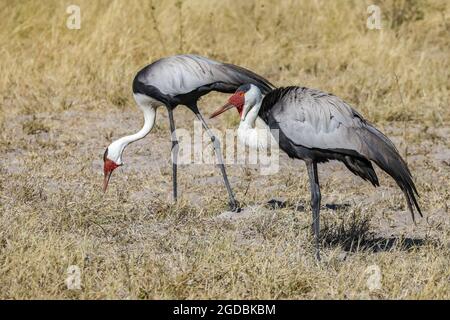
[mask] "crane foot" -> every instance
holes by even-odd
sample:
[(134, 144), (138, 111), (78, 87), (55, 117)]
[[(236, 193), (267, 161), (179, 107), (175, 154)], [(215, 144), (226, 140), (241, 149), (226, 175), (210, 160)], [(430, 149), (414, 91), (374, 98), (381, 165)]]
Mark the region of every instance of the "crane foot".
[(241, 210), (242, 210), (238, 201), (234, 200), (233, 200), (229, 202), (230, 211), (237, 213), (241, 212)]
[(315, 256), (315, 257), (317, 261), (317, 262), (321, 262), (321, 258), (319, 249), (316, 249)]

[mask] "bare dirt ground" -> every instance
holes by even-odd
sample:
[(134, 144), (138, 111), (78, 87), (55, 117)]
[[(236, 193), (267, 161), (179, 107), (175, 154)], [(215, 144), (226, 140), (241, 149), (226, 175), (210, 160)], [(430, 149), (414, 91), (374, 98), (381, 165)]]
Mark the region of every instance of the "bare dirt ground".
[[(213, 165), (182, 165), (179, 171), (181, 200), (174, 206), (171, 200), (171, 180), (170, 143), (165, 109), (158, 110), (158, 125), (145, 139), (127, 148), (124, 157), (125, 165), (114, 173), (108, 193), (102, 194), (102, 153), (111, 140), (140, 129), (142, 119), (138, 110), (101, 113), (82, 106), (59, 113), (40, 113), (6, 119), (2, 133), (0, 163), (2, 178), (0, 186), (2, 254), (7, 257), (2, 266), (2, 298), (39, 297), (124, 298), (449, 298), (449, 226), (450, 130), (448, 126), (424, 129), (420, 125), (404, 127), (398, 122), (382, 128), (403, 152), (408, 144), (407, 159), (420, 191), (424, 218), (418, 218), (416, 227), (412, 222), (400, 190), (390, 178), (378, 169), (382, 186), (376, 189), (354, 176), (340, 163), (330, 163), (319, 166), (323, 197), (322, 220), (323, 263), (315, 264), (310, 225), (309, 193), (304, 164), (282, 155), (278, 175), (262, 176), (255, 167), (232, 165), (227, 167), (232, 186), (244, 209), (241, 213), (227, 212), (227, 198), (218, 169)], [(65, 283), (68, 265), (77, 265), (81, 270), (81, 290), (67, 290)], [(178, 127), (191, 128), (194, 117), (180, 107), (175, 113)], [(370, 291), (367, 284), (373, 264), (381, 269), (381, 287)], [(210, 120), (212, 126), (223, 129), (226, 125), (217, 120)]]

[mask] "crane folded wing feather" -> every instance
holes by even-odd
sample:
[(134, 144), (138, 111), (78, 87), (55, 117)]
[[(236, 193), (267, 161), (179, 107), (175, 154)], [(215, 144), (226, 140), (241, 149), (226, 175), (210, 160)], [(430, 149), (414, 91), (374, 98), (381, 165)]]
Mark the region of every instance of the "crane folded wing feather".
[(418, 213), (422, 216), (416, 197), (418, 194), (407, 165), (392, 142), (382, 133), (362, 117), (359, 113), (338, 97), (313, 89), (294, 87), (283, 89), (276, 89), (288, 91), (283, 93), (277, 93), (278, 98), (268, 97), (272, 105), (263, 102), (262, 115), (270, 123), (276, 124), (286, 137), (293, 145), (339, 153), (341, 159), (350, 170), (377, 185), (376, 175), (368, 160), (375, 162), (379, 167), (392, 176), (406, 196), (408, 206), (414, 221), (413, 206), (417, 209)]

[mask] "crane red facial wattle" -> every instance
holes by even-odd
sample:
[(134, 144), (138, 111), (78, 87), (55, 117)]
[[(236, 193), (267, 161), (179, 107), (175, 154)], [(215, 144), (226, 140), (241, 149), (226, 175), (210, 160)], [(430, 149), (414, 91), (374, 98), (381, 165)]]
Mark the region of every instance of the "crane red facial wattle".
[(238, 91), (229, 98), (227, 103), (223, 106), (214, 112), (209, 118), (213, 118), (234, 107), (236, 107), (236, 108), (242, 118), (243, 107), (245, 103), (245, 93), (242, 91)]
[(238, 112), (242, 116), (243, 107), (245, 102), (245, 93), (241, 91), (234, 93), (229, 99), (228, 102), (236, 107)]
[(104, 173), (106, 174), (110, 172), (111, 172), (118, 167), (120, 166), (116, 164), (116, 163), (109, 159), (106, 159), (104, 162)]
[(105, 157), (104, 164), (104, 174), (103, 191), (106, 192), (110, 178), (114, 169), (115, 169), (120, 166), (113, 161)]

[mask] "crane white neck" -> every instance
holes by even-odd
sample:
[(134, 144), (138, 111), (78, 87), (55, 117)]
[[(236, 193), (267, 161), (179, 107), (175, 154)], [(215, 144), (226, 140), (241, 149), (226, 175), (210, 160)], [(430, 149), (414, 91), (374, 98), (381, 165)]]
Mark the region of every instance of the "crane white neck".
[(147, 96), (140, 94), (135, 94), (134, 97), (138, 105), (143, 112), (144, 116), (144, 124), (141, 130), (136, 133), (131, 135), (125, 136), (111, 143), (108, 149), (108, 153), (107, 157), (118, 165), (122, 165), (122, 154), (125, 148), (131, 143), (139, 140), (143, 138), (150, 132), (153, 127), (155, 123), (156, 115), (156, 108), (158, 104), (154, 103), (157, 101), (152, 99)]
[(244, 113), (239, 125), (238, 132), (238, 138), (243, 144), (255, 149), (263, 150), (269, 148), (269, 140), (273, 140), (269, 127), (265, 123), (265, 122), (258, 117), (258, 114), (262, 104), (262, 97), (252, 106), (244, 106), (244, 109), (250, 107), (250, 109), (246, 115)]
[[(258, 98), (253, 104), (245, 105), (244, 106), (240, 124), (239, 127), (246, 128), (255, 128), (255, 124), (258, 117), (258, 114), (262, 104), (262, 98)], [(245, 111), (249, 109), (251, 109), (246, 113), (245, 115)]]

